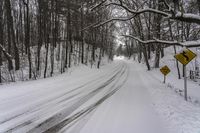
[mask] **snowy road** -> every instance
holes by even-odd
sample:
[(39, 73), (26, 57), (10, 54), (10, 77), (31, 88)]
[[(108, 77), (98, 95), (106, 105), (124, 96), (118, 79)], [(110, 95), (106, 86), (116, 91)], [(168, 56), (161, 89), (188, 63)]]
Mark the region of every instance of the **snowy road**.
[[(166, 89), (163, 84), (157, 80), (152, 78), (147, 72), (136, 63), (132, 63), (129, 61), (116, 61), (113, 63), (105, 66), (98, 70), (93, 69), (91, 70), (85, 67), (81, 67), (73, 72), (71, 75), (65, 74), (51, 78), (34, 81), (30, 81), (23, 83), (4, 85), (0, 87), (0, 132), (2, 133), (6, 132), (23, 133), (40, 133), (44, 132), (49, 133), (111, 133), (165, 133), (166, 124), (156, 112), (153, 103), (154, 97), (152, 97), (154, 91), (149, 89), (152, 88)], [(199, 119), (197, 117), (195, 125), (198, 130), (198, 123)], [(200, 111), (197, 107), (196, 112)], [(162, 97), (159, 98), (158, 101), (162, 99)]]
[(122, 63), (115, 63), (106, 68), (101, 71), (97, 71), (88, 73), (84, 72), (69, 76), (65, 78), (66, 75), (59, 76), (51, 79), (22, 83), (18, 85), (12, 85), (4, 86), (4, 88), (1, 88), (0, 110), (0, 132), (35, 132), (37, 133), (46, 131), (47, 132), (57, 132), (61, 128), (66, 125), (73, 123), (79, 119), (86, 114), (92, 111), (100, 104), (105, 100), (115, 93), (124, 83), (127, 77), (127, 65)]

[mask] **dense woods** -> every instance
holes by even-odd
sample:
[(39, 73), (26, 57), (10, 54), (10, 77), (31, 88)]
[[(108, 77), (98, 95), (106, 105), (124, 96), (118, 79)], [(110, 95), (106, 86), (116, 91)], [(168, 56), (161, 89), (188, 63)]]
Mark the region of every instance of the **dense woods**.
[[(192, 48), (196, 48), (200, 46), (200, 7), (199, 0), (193, 0), (189, 1), (185, 0), (138, 0), (116, 0), (112, 1), (107, 0), (100, 3), (101, 7), (108, 7), (117, 8), (118, 12), (122, 12), (124, 13), (110, 19), (106, 21), (102, 21), (98, 26), (104, 25), (110, 22), (119, 22), (122, 24), (117, 27), (120, 29), (118, 34), (123, 40), (124, 46), (123, 48), (121, 44), (118, 48), (117, 51), (130, 58), (132, 55), (134, 58), (137, 56), (138, 61), (144, 60), (149, 71), (152, 68), (160, 68), (160, 59), (165, 56), (165, 48), (172, 46), (174, 47), (174, 56), (177, 52), (177, 48), (183, 47)], [(180, 69), (180, 65), (177, 60), (176, 64), (177, 66), (178, 78), (181, 78)], [(150, 64), (149, 60), (153, 60), (151, 59), (154, 58), (154, 65)], [(97, 5), (96, 8), (100, 8)]]
[(92, 28), (85, 30), (83, 29), (90, 25), (104, 20), (109, 18), (111, 14), (111, 10), (109, 8), (100, 10), (93, 12), (89, 9), (101, 1), (87, 0), (1, 0), (0, 3), (0, 82), (7, 82), (19, 80), (37, 79), (37, 78), (53, 76), (56, 73), (62, 73), (72, 66), (80, 63), (93, 66), (94, 65), (99, 68), (101, 63), (102, 56), (108, 55), (109, 59), (112, 61), (114, 49), (114, 42), (113, 31), (114, 25), (110, 24), (100, 28)]
[[(199, 0), (193, 0), (189, 1), (183, 0), (182, 1), (176, 0), (114, 0), (30, 0), (1, 0), (0, 4), (0, 82), (6, 82), (10, 81), (34, 79), (52, 76), (56, 73), (63, 73), (73, 65), (82, 64), (99, 68), (101, 63), (102, 57), (107, 56), (111, 61), (115, 52), (116, 40), (121, 40), (124, 44), (123, 49), (121, 44), (116, 51), (130, 58), (133, 57), (140, 62), (144, 60), (149, 71), (151, 67), (160, 68), (160, 59), (165, 56), (165, 47), (173, 46), (175, 55), (177, 52), (177, 47), (196, 47), (200, 46), (200, 18), (200, 7)], [(177, 66), (178, 77), (181, 77), (179, 67), (180, 63), (176, 62)], [(152, 66), (148, 61), (154, 57), (154, 65)]]

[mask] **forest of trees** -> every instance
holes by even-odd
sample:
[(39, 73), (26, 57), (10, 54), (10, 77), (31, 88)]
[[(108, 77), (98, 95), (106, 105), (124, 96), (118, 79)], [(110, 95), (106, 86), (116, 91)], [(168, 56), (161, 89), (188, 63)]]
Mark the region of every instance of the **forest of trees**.
[[(99, 8), (99, 5), (102, 7), (109, 7), (116, 8), (123, 13), (123, 14), (101, 22), (98, 26), (104, 25), (110, 22), (121, 22), (120, 34), (124, 39), (124, 45), (122, 53), (126, 56), (131, 57), (136, 55), (139, 62), (143, 59), (145, 61), (148, 71), (152, 68), (160, 68), (160, 59), (165, 56), (164, 51), (166, 47), (173, 46), (175, 55), (177, 52), (177, 47), (183, 47), (192, 48), (200, 46), (200, 0), (189, 0), (191, 1), (183, 0), (105, 0), (100, 3), (96, 8)], [(178, 76), (178, 78), (181, 78), (180, 68), (180, 64), (176, 61)], [(154, 56), (154, 66), (150, 66), (149, 60)], [(121, 44), (118, 50), (122, 49)]]
[(106, 26), (97, 28), (88, 28), (84, 30), (85, 27), (109, 19), (111, 15), (111, 10), (108, 8), (92, 12), (90, 8), (102, 1), (98, 0), (0, 0), (0, 82), (12, 82), (18, 80), (22, 80), (35, 79), (43, 77), (45, 78), (53, 75), (56, 71), (62, 73), (64, 72), (74, 64), (80, 64), (78, 63), (95, 65), (99, 68), (102, 56), (107, 55), (112, 61), (114, 49), (114, 36), (113, 38), (114, 25), (108, 23)]
[[(0, 0), (0, 83), (5, 82), (16, 81), (16, 79), (26, 80), (52, 76), (57, 72), (63, 73), (74, 64), (83, 64), (100, 67), (101, 61), (104, 55), (108, 56), (111, 61), (115, 52), (116, 38), (116, 34), (120, 35), (123, 39), (125, 44), (125, 51), (122, 53), (128, 57), (137, 56), (140, 63), (143, 58), (149, 71), (151, 68), (149, 61), (154, 53), (154, 68), (160, 68), (160, 58), (164, 57), (164, 49), (169, 46), (174, 46), (174, 54), (177, 54), (177, 46), (186, 47), (196, 47), (200, 46), (200, 0), (194, 0), (188, 1), (186, 0)], [(180, 79), (179, 63), (176, 61), (177, 67), (178, 75)], [(116, 27), (116, 22), (119, 23)]]

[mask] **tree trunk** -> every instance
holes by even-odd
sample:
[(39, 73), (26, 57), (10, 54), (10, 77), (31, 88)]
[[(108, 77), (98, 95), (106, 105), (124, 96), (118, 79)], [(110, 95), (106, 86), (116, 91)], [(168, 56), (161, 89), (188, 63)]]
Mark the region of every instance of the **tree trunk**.
[(45, 63), (44, 74), (44, 78), (46, 78), (47, 69), (48, 63), (48, 57), (49, 49), (49, 45), (50, 44), (46, 43), (46, 50)]
[[(81, 47), (82, 45), (81, 51), (82, 49), (81, 54), (82, 52), (81, 59), (81, 63), (84, 64), (84, 33), (85, 32), (81, 31)], [(83, 13), (85, 12), (83, 10), (84, 8), (82, 3), (81, 14), (81, 29), (83, 29), (84, 21), (83, 15), (85, 15)]]
[[(4, 46), (3, 33), (3, 27), (2, 29), (3, 26), (3, 22), (2, 24), (3, 17), (2, 8), (0, 5), (0, 45)], [(1, 69), (2, 64), (3, 66), (2, 57), (2, 52), (0, 49), (0, 83), (2, 83)], [(1, 3), (0, 2), (0, 4), (1, 4)]]
[(15, 32), (14, 27), (13, 19), (11, 9), (11, 5), (10, 0), (5, 0), (5, 3), (7, 15), (7, 22), (9, 26), (8, 25), (9, 34), (11, 34), (12, 42), (14, 47), (15, 59), (15, 70), (19, 70), (20, 66), (19, 52), (18, 49), (16, 42)]
[(68, 66), (70, 69), (71, 65), (71, 58), (73, 50), (72, 42), (72, 38), (71, 23), (71, 12), (70, 7), (71, 3), (72, 2), (68, 1), (68, 13), (67, 20), (68, 20), (67, 24), (67, 28), (68, 32), (67, 32), (69, 47), (69, 59)]
[(32, 77), (32, 65), (31, 56), (30, 41), (30, 27), (29, 12), (29, 0), (27, 0), (25, 3), (25, 0), (23, 0), (24, 4), (26, 8), (26, 14), (25, 12), (26, 20), (24, 19), (26, 25), (26, 29), (25, 32), (26, 30), (25, 35), (25, 42), (26, 50), (28, 55), (29, 69), (29, 79), (33, 78)]
[(151, 69), (150, 66), (147, 56), (147, 52), (146, 47), (144, 44), (139, 44), (142, 45), (143, 49), (143, 53), (145, 61), (148, 71)]
[(36, 67), (38, 73), (40, 69), (40, 56), (42, 44), (42, 2), (39, 0), (38, 1), (38, 18), (37, 16), (38, 22), (38, 39), (37, 54), (37, 69)]
[[(172, 32), (172, 29), (170, 20), (168, 20), (169, 27), (171, 40), (174, 40)], [(178, 60), (176, 60), (176, 64), (178, 75), (178, 79), (181, 79), (180, 71), (179, 66)], [(173, 48), (174, 46), (174, 54), (176, 55), (177, 54), (176, 47), (174, 44)]]

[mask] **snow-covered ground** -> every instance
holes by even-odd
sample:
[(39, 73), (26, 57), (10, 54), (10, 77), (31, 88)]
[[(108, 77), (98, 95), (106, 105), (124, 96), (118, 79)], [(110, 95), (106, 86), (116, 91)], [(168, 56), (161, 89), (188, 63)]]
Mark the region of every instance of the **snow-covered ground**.
[[(167, 75), (166, 83), (168, 86), (170, 88), (177, 93), (182, 96), (184, 96), (184, 83), (182, 75), (183, 75), (183, 71), (182, 64), (179, 63), (180, 72), (181, 76), (181, 79), (178, 79), (178, 74), (176, 64), (176, 60), (174, 57), (174, 52), (173, 47), (168, 47), (170, 48), (165, 49), (165, 54), (164, 58), (161, 59), (161, 63), (160, 67), (162, 67), (166, 65), (170, 68), (171, 72)], [(188, 97), (188, 101), (194, 103), (192, 104), (197, 104), (195, 105), (200, 106), (200, 76), (197, 78), (193, 80), (190, 79), (190, 73), (191, 69), (193, 72), (195, 69), (195, 65), (200, 68), (200, 51), (195, 49), (190, 49), (197, 54), (197, 58), (193, 59), (187, 66), (187, 75)], [(154, 69), (150, 71), (150, 72), (152, 76), (161, 82), (163, 81), (163, 75), (161, 74), (159, 69)], [(181, 49), (181, 48), (177, 50), (180, 51)], [(153, 63), (152, 61), (151, 63)]]
[[(159, 68), (158, 70), (155, 70), (147, 72), (143, 72), (143, 74), (148, 82), (143, 81), (145, 85), (146, 84), (149, 93), (152, 99), (152, 104), (154, 109), (158, 116), (160, 116), (160, 117), (169, 133), (199, 133), (200, 131), (200, 107), (199, 105), (192, 102), (190, 100), (186, 102), (184, 99), (183, 93), (180, 94), (180, 93), (175, 90), (178, 88), (174, 88), (176, 85), (176, 87), (180, 86), (179, 90), (183, 90), (183, 79), (179, 80), (177, 78), (173, 72), (169, 75), (168, 75), (166, 84), (163, 84), (163, 75), (159, 72)], [(197, 96), (200, 97), (198, 94), (200, 87), (190, 80), (188, 83), (188, 95), (191, 97)], [(140, 64), (140, 68), (146, 69), (143, 67), (145, 66)], [(191, 87), (193, 86), (194, 88)]]
[(186, 102), (183, 97), (178, 94), (166, 84), (163, 84), (158, 71), (147, 72), (144, 65), (132, 61), (128, 61), (120, 57), (119, 59), (110, 64), (104, 66), (100, 69), (90, 69), (84, 66), (82, 66), (75, 70), (70, 74), (65, 74), (46, 79), (43, 79), (35, 81), (30, 81), (5, 85), (0, 86), (0, 132), (5, 133), (3, 132), (25, 133), (25, 132), (34, 133), (46, 132), (53, 133), (59, 132), (62, 133), (142, 133), (200, 133), (200, 107), (190, 102)]

